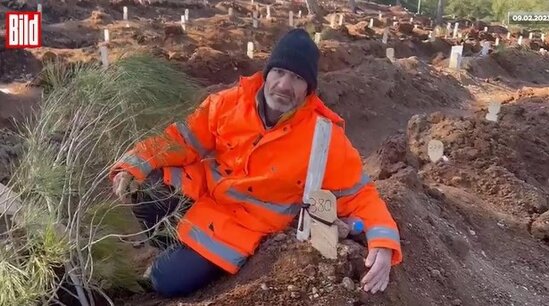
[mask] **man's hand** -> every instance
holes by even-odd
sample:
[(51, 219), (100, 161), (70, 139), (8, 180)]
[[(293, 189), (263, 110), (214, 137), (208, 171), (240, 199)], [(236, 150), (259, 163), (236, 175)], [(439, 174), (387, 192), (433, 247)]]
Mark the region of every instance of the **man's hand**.
[(126, 204), (130, 204), (131, 200), (129, 194), (137, 191), (137, 187), (138, 185), (133, 176), (129, 173), (125, 171), (121, 171), (114, 176), (113, 183), (113, 191), (122, 203)]
[(368, 254), (367, 258), (365, 259), (365, 263), (366, 267), (370, 269), (361, 281), (361, 283), (365, 292), (371, 291), (371, 293), (375, 293), (379, 291), (384, 291), (389, 283), (389, 277), (391, 266), (392, 250), (385, 248), (372, 248)]

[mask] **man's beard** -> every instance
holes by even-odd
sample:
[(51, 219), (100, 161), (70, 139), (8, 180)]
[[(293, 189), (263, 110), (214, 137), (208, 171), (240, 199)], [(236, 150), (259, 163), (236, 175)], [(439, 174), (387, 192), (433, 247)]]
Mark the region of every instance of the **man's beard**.
[(285, 98), (282, 103), (278, 102), (283, 99), (279, 97), (268, 97), (266, 96), (265, 98), (267, 106), (268, 107), (272, 110), (282, 113), (285, 113), (292, 110), (295, 107), (293, 102), (290, 97), (286, 100)]

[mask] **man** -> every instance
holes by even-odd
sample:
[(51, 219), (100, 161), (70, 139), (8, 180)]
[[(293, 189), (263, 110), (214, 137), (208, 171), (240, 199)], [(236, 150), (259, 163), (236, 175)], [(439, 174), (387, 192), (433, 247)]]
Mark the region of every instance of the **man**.
[[(374, 185), (362, 171), (361, 158), (344, 133), (343, 120), (325, 106), (316, 94), (319, 50), (306, 32), (298, 28), (287, 33), (275, 46), (264, 70), (249, 77), (241, 77), (238, 85), (207, 97), (185, 123), (174, 123), (166, 129), (164, 135), (146, 139), (139, 143), (114, 166), (111, 175), (115, 192), (123, 201), (128, 201), (125, 194), (131, 182), (148, 187), (159, 181), (166, 191), (180, 192), (192, 200), (193, 204), (179, 221), (177, 228), (179, 243), (169, 248), (157, 258), (152, 268), (151, 278), (153, 289), (166, 296), (185, 295), (203, 287), (224, 273), (236, 274), (265, 236), (286, 229), (300, 210), (316, 119), (321, 115), (334, 123), (322, 189), (333, 191), (337, 198), (338, 217), (357, 217), (364, 221), (369, 251), (364, 263), (371, 268), (362, 280), (365, 290), (373, 293), (384, 290), (388, 283), (391, 266), (400, 263), (402, 259), (398, 229)], [(178, 206), (178, 200), (161, 195), (134, 199), (134, 212), (147, 229)], [(155, 204), (141, 204), (148, 201)]]

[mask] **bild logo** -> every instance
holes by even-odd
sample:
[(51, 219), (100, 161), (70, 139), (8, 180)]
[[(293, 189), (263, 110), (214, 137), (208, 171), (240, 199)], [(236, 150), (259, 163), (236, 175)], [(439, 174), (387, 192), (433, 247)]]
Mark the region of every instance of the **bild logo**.
[(6, 48), (36, 48), (41, 46), (41, 12), (6, 12), (6, 22), (5, 45)]

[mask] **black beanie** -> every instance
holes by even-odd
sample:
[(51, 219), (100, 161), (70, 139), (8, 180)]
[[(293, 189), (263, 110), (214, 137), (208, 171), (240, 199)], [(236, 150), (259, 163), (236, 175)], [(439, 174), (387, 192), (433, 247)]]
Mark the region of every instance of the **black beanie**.
[(266, 78), (268, 73), (273, 67), (286, 69), (295, 73), (303, 78), (308, 84), (307, 94), (309, 94), (317, 88), (317, 82), (319, 51), (316, 45), (305, 30), (301, 29), (293, 29), (287, 33), (281, 38), (273, 49), (264, 71), (264, 78)]

